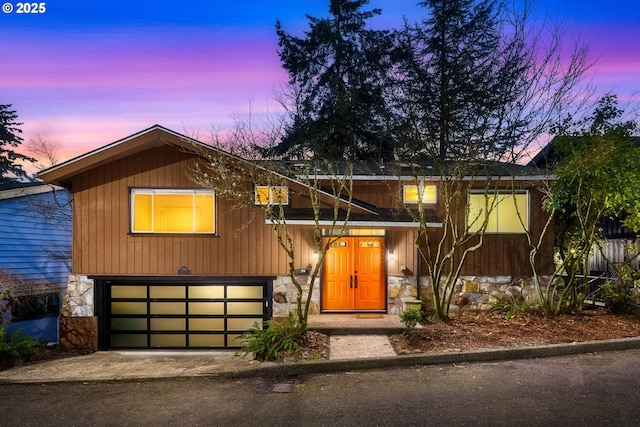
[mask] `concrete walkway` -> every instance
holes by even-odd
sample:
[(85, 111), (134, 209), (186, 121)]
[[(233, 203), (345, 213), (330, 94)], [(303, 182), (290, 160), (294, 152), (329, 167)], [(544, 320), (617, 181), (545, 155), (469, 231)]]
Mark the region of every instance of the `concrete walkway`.
[[(161, 378), (202, 376), (233, 378), (253, 376), (286, 376), (369, 369), (378, 369), (422, 365), (496, 361), (559, 356), (583, 353), (632, 349), (640, 348), (640, 337), (614, 340), (530, 347), (492, 349), (476, 351), (431, 353), (395, 356), (387, 336), (402, 328), (397, 316), (387, 316), (375, 319), (369, 318), (337, 317), (323, 315), (310, 319), (311, 329), (322, 330), (330, 334), (330, 360), (295, 362), (257, 362), (248, 357), (236, 356), (234, 350), (212, 351), (107, 351), (16, 367), (0, 372), (0, 383), (38, 383), (79, 381), (83, 382), (129, 380), (147, 380)], [(345, 329), (345, 320), (352, 324), (351, 328)]]

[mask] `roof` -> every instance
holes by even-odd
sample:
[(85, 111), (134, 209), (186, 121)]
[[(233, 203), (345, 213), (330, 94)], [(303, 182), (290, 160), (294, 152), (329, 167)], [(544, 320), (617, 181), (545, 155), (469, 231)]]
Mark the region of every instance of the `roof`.
[[(164, 144), (175, 145), (188, 150), (194, 151), (194, 146), (213, 151), (221, 151), (194, 139), (178, 133), (156, 124), (144, 130), (76, 157), (40, 172), (38, 176), (46, 182), (67, 187), (69, 179), (73, 176), (99, 166)], [(229, 156), (235, 157), (228, 153), (224, 153)]]
[[(554, 142), (556, 138), (553, 138), (548, 144), (541, 149), (527, 165), (527, 167), (544, 168), (551, 165), (555, 164), (559, 159), (559, 155), (555, 152), (554, 147)], [(640, 136), (632, 136), (630, 138), (633, 143), (636, 147), (640, 147)]]
[[(369, 161), (358, 161), (351, 164), (345, 161), (331, 162), (314, 161), (310, 162), (300, 161), (277, 161), (267, 160), (262, 162), (266, 168), (271, 168), (277, 170), (281, 173), (300, 177), (304, 174), (309, 174), (320, 179), (327, 179), (345, 174), (348, 170), (348, 166), (352, 167), (352, 180), (413, 180), (417, 178), (428, 180), (440, 180), (444, 175), (457, 177), (462, 174), (467, 179), (507, 177), (518, 179), (541, 179), (540, 172), (538, 168), (527, 165), (489, 161), (467, 162), (460, 164), (451, 163), (444, 165), (443, 171), (432, 163), (384, 162), (380, 163)], [(462, 165), (463, 169), (454, 171), (454, 169)]]
[(6, 182), (0, 184), (0, 200), (10, 199), (34, 195), (58, 190), (62, 190), (62, 188), (58, 186), (54, 186), (40, 182)]
[[(107, 163), (117, 160), (157, 147), (165, 145), (172, 145), (186, 151), (192, 152), (196, 155), (202, 155), (202, 153), (217, 153), (239, 162), (248, 162), (246, 160), (224, 151), (156, 124), (144, 130), (96, 149), (40, 172), (38, 176), (45, 182), (62, 186), (69, 189), (71, 185), (71, 177), (93, 169)], [(308, 187), (305, 183), (298, 180), (295, 175), (289, 175), (282, 174), (278, 171), (272, 170), (272, 172), (289, 181), (293, 187)], [(374, 213), (369, 207), (355, 202), (351, 202), (352, 209), (357, 212)], [(327, 200), (335, 198), (332, 194), (319, 189), (320, 199)], [(345, 199), (341, 199), (339, 204), (343, 207), (350, 203)]]

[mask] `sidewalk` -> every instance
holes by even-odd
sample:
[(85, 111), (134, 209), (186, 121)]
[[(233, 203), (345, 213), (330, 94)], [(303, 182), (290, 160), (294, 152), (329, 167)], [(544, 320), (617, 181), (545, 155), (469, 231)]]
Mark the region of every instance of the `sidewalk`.
[(335, 333), (344, 332), (341, 319), (322, 316), (324, 325), (314, 323), (311, 329), (322, 330), (330, 334), (330, 360), (297, 362), (256, 362), (247, 357), (235, 356), (235, 350), (199, 351), (186, 350), (176, 351), (107, 351), (16, 367), (0, 372), (0, 384), (16, 383), (81, 382), (130, 380), (145, 380), (163, 378), (205, 376), (227, 378), (258, 376), (288, 376), (369, 369), (380, 369), (424, 365), (498, 361), (559, 356), (574, 354), (632, 349), (640, 349), (640, 337), (614, 340), (529, 347), (491, 349), (465, 352), (444, 352), (395, 356), (387, 337), (389, 331), (395, 329), (394, 319), (381, 318), (377, 323), (365, 318), (358, 329), (350, 329), (348, 336)]

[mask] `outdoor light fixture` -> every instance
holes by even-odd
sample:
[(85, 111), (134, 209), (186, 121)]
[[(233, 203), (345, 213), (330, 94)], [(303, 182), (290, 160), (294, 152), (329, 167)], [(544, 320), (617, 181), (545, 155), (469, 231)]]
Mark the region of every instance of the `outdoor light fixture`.
[(318, 260), (319, 256), (319, 255), (318, 251), (313, 251), (312, 255), (312, 259), (314, 260)]
[(396, 255), (394, 251), (395, 250), (389, 250), (388, 253), (388, 260), (394, 260), (396, 259)]

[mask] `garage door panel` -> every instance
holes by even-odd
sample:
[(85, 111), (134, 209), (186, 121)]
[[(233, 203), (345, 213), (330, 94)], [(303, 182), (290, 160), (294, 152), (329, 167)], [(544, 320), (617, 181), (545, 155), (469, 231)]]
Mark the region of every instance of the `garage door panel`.
[(150, 347), (178, 347), (182, 348), (187, 347), (186, 334), (152, 334), (150, 337)]
[(184, 299), (186, 296), (186, 286), (149, 286), (149, 297), (153, 299)]
[(224, 302), (189, 302), (188, 306), (189, 308), (189, 313), (192, 315), (224, 315), (225, 306)]
[(147, 286), (116, 285), (111, 287), (111, 294), (112, 298), (125, 298), (129, 299), (142, 298), (140, 299), (147, 298)]
[(186, 318), (150, 318), (150, 330), (155, 331), (182, 331), (186, 330)]
[(185, 302), (151, 302), (149, 312), (152, 315), (186, 315), (186, 306)]
[(227, 299), (259, 299), (263, 298), (263, 286), (227, 286)]
[(225, 335), (221, 334), (215, 335), (209, 335), (191, 334), (189, 338), (191, 347), (225, 347)]
[(212, 348), (241, 347), (242, 341), (234, 338), (268, 319), (268, 310), (265, 301), (268, 291), (268, 282), (239, 283), (226, 284), (185, 282), (181, 283), (153, 283), (153, 280), (141, 279), (140, 283), (121, 281), (117, 283), (107, 282), (107, 340), (111, 348)]
[(136, 331), (142, 331), (147, 330), (148, 326), (146, 318), (113, 318), (111, 321), (111, 327), (113, 330)]
[(147, 341), (147, 334), (113, 334), (111, 338), (111, 347), (128, 348), (144, 348), (148, 346)]
[(257, 325), (259, 329), (263, 329), (261, 328), (262, 322), (258, 321), (254, 318), (229, 318), (227, 321), (227, 330), (249, 330)]
[(147, 314), (147, 302), (111, 302), (111, 313), (121, 315), (132, 315), (138, 314), (143, 315)]
[(218, 285), (205, 285), (201, 286), (188, 286), (189, 299), (221, 299), (225, 298), (225, 293), (224, 295), (225, 287)]
[(189, 318), (189, 331), (225, 331), (225, 318)]

